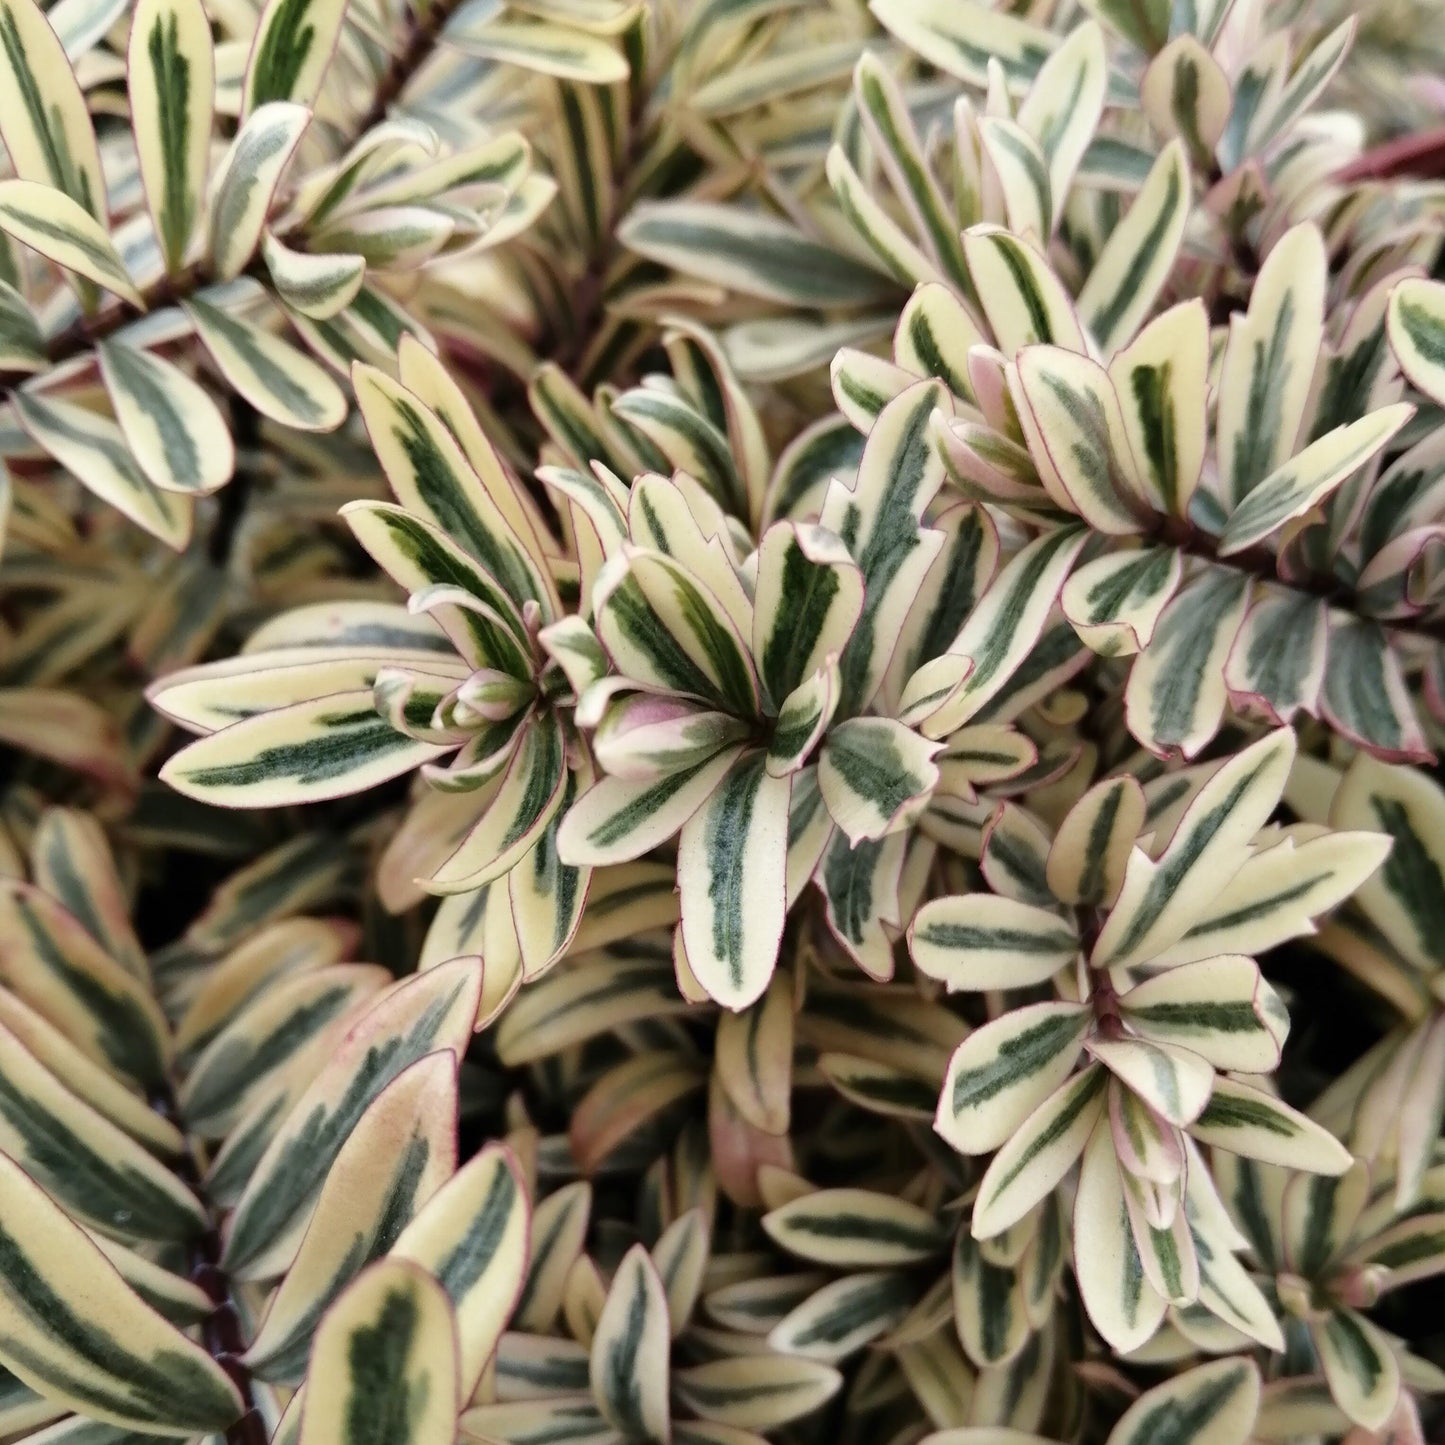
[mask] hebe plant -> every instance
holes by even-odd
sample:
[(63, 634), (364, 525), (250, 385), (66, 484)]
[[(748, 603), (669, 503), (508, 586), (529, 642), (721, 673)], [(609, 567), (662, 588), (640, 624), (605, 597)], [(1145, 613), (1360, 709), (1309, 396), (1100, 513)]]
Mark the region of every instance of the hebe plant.
[(0, 0), (0, 630), (0, 1440), (77, 1445), (760, 1445), (1247, 1445), (1440, 1440), (1445, 1352), (1432, 1280), (1445, 1256), (1445, 382), (1445, 186), (1427, 128), (1444, 49), (1434, 5), (1303, 0), (645, 0)]

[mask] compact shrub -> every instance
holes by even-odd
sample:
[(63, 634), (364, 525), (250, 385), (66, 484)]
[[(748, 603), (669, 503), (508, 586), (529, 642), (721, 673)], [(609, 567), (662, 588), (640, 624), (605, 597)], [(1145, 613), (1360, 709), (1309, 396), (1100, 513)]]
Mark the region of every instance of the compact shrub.
[(1047, 1445), (1236, 1445), (1333, 1440), (1423, 1445), (1445, 1431), (1445, 1144), (1445, 288), (1439, 21), (1434, 4), (1214, 0), (272, 0), (0, 0), (0, 742), (0, 1441), (122, 1445), (177, 1438), (234, 1445)]

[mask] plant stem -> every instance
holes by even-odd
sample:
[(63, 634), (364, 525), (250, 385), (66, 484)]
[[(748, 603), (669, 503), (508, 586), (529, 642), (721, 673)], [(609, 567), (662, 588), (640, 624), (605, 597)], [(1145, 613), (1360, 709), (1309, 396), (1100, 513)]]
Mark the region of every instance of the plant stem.
[(211, 563), (223, 569), (229, 559), (240, 525), (246, 514), (250, 495), (261, 471), (261, 440), (259, 415), (251, 405), (234, 393), (230, 400), (231, 429), (235, 445), (236, 471), (230, 483), (218, 494), (216, 519), (207, 542), (207, 550)]
[(369, 107), (353, 130), (350, 140), (354, 142), (386, 118), (390, 106), (398, 97), (412, 78), (433, 53), (446, 23), (459, 6), (460, 0), (432, 0), (420, 20), (410, 28), (405, 46), (397, 53), (379, 81)]
[(234, 1383), (241, 1397), (245, 1413), (224, 1432), (227, 1445), (267, 1445), (268, 1433), (255, 1403), (250, 1373), (241, 1359), (247, 1345), (241, 1333), (240, 1319), (231, 1297), (229, 1277), (221, 1267), (221, 1235), (218, 1213), (205, 1193), (195, 1145), (189, 1134), (172, 1086), (167, 1082), (150, 1098), (151, 1107), (184, 1133), (186, 1145), (174, 1171), (204, 1206), (210, 1225), (204, 1233), (190, 1243), (190, 1280), (202, 1289), (214, 1306), (202, 1326), (203, 1345)]

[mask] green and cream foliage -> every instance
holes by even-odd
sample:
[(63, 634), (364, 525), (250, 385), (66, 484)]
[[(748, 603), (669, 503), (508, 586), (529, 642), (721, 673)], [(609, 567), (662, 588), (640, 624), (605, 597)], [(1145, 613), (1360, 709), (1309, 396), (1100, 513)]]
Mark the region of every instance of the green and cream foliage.
[[(284, 428), (329, 432), (347, 418), (346, 371), (357, 358), (391, 367), (402, 335), (432, 338), (411, 309), (425, 270), (503, 242), (551, 195), (520, 133), (494, 128), (460, 110), (447, 136), (390, 104), (406, 72), (390, 53), (400, 19), (382, 7), (275, 0), (260, 12), (229, 10), (218, 35), (200, 0), (71, 8), (59, 32), (33, 0), (13, 0), (0, 19), (6, 36), (0, 73), (15, 100), (0, 127), (13, 173), (0, 181), (3, 285), (4, 457), (49, 456), (94, 493), (177, 551), (191, 537), (198, 501), (227, 484), (237, 465), (231, 423), (216, 401), (230, 394)], [(128, 128), (98, 127), (83, 82), (114, 83), (106, 61), (121, 65)], [(565, 39), (569, 31), (539, 23), (538, 36)]]
[(1445, 1359), (1422, 1297), (1445, 1266), (1445, 795), (1432, 771), (1445, 731), (1444, 185), (1402, 178), (1371, 144), (1401, 111), (1373, 77), (1402, 47), (1390, 8), (1295, 0), (375, 0), (0, 0), (0, 1083), (0, 1438), (46, 1445), (553, 1445), (1244, 1445), (1428, 1441), (1440, 1431)]
[(1415, 1207), (1432, 1164), (1445, 1113), (1445, 966), (1436, 925), (1439, 892), (1445, 885), (1445, 797), (1436, 781), (1419, 771), (1358, 756), (1343, 771), (1326, 763), (1304, 760), (1289, 790), (1300, 812), (1340, 827), (1368, 826), (1392, 838), (1392, 847), (1385, 865), (1323, 929), (1316, 945), (1380, 999), (1387, 1012), (1385, 1036), (1319, 1100), (1314, 1112), (1352, 1139), (1358, 1152), (1381, 1175), (1394, 1179), (1396, 1204), (1403, 1210)]
[(1401, 1211), (1396, 1201), (1396, 1179), (1359, 1159), (1337, 1178), (1314, 1176), (1234, 1158), (1217, 1165), (1221, 1192), (1244, 1228), (1252, 1261), (1278, 1304), (1290, 1352), (1322, 1378), (1341, 1421), (1337, 1429), (1349, 1425), (1380, 1432), (1392, 1423), (1403, 1431), (1412, 1417), (1420, 1430), (1413, 1393), (1430, 1394), (1445, 1386), (1445, 1377), (1437, 1366), (1413, 1356), (1402, 1341), (1378, 1327), (1365, 1313), (1393, 1290), (1445, 1273), (1445, 1215), (1442, 1211), (1441, 1168), (1434, 1160), (1414, 1207)]
[[(458, 1066), (475, 1022), (478, 976), (465, 962), (401, 981), (379, 966), (347, 961), (358, 935), (347, 923), (286, 912), (337, 885), (295, 846), (230, 880), (167, 960), (152, 965), (131, 927), (125, 889), (103, 835), (88, 815), (54, 808), (39, 818), (25, 878), (6, 877), (0, 892), (6, 942), (0, 996), (5, 1048), (0, 1186), (6, 1193), (3, 1428), (8, 1436), (67, 1439), (111, 1425), (94, 1439), (194, 1437), (231, 1430), (249, 1410), (269, 1432), (284, 1407), (272, 1384), (304, 1385), (291, 1402), (319, 1401), (320, 1436), (382, 1387), (397, 1412), (384, 1439), (452, 1438), (458, 1413), (490, 1357), (525, 1274), (530, 1210), (516, 1163), (502, 1144), (457, 1161)], [(446, 1421), (443, 1433), (409, 1422), (408, 1391)]]
[(922, 906), (909, 928), (910, 951), (919, 970), (951, 991), (1049, 990), (1049, 998), (1007, 1009), (959, 1045), (944, 1081), (935, 1127), (954, 1147), (967, 1154), (994, 1153), (972, 1203), (971, 1231), (978, 1242), (1035, 1230), (1037, 1206), (1079, 1165), (1073, 1208), (1074, 1269), (1085, 1306), (1103, 1338), (1125, 1354), (1148, 1342), (1170, 1309), (1198, 1304), (1235, 1329), (1275, 1349), (1283, 1343), (1272, 1313), (1232, 1257), (1242, 1241), (1213, 1188), (1199, 1146), (1331, 1176), (1347, 1170), (1351, 1155), (1329, 1134), (1251, 1080), (1277, 1068), (1289, 1015), (1251, 955), (1313, 929), (1312, 917), (1334, 906), (1377, 868), (1389, 845), (1378, 833), (1264, 826), (1278, 804), (1294, 753), (1294, 734), (1281, 729), (1223, 763), (1166, 775), (1147, 790), (1131, 777), (1105, 778), (1070, 806), (1053, 834), (1025, 809), (1006, 803), (991, 818), (979, 866), (992, 891), (935, 898)]

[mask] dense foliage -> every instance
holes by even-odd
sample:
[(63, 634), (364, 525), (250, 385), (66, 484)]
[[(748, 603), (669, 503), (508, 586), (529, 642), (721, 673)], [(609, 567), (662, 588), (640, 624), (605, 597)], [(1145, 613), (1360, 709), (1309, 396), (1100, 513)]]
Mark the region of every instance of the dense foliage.
[(253, 1445), (1228, 1445), (1438, 1441), (1445, 1426), (1445, 973), (1445, 196), (1438, 135), (1445, 34), (1429, 0), (126, 0), (0, 1), (0, 1442)]

